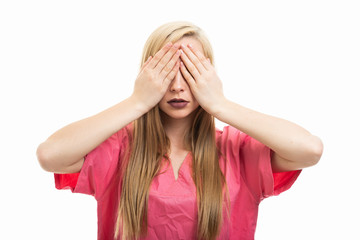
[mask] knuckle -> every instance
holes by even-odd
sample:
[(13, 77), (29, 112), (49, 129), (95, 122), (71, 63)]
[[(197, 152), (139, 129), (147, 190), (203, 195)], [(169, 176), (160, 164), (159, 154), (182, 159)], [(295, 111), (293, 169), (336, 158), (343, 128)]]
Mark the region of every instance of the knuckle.
[(156, 79), (156, 74), (153, 72), (149, 72), (148, 75), (149, 79), (152, 80)]
[(171, 71), (175, 73), (178, 71), (180, 71), (180, 68), (178, 67), (173, 67)]
[(189, 68), (188, 66), (188, 70), (191, 72), (194, 72), (195, 71), (195, 67), (194, 66), (190, 66)]
[(145, 68), (144, 71), (145, 75), (149, 77), (150, 78), (152, 78), (154, 74), (153, 71), (152, 71), (149, 69)]
[(151, 72), (149, 68), (147, 67), (146, 66), (143, 70), (144, 73), (149, 74), (147, 73)]
[(159, 65), (161, 66), (165, 66), (167, 62), (166, 59), (165, 60), (164, 58), (160, 60)]
[(146, 68), (142, 69), (139, 73), (138, 76), (148, 76), (149, 74), (147, 69)]
[(207, 60), (204, 56), (200, 56), (199, 60), (202, 62), (208, 61)]
[(167, 65), (166, 65), (163, 70), (163, 71), (167, 73), (171, 71), (173, 69), (171, 68)]
[(158, 61), (160, 60), (160, 56), (157, 54), (156, 54), (153, 59), (153, 60)]

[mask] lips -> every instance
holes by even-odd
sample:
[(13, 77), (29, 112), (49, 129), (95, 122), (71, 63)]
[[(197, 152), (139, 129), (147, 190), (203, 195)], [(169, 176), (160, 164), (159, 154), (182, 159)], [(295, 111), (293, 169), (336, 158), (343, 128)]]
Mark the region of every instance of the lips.
[(168, 103), (175, 102), (173, 103), (185, 102), (189, 102), (185, 100), (180, 98), (174, 98), (169, 101), (168, 102)]
[(170, 100), (171, 101), (166, 102), (172, 106), (172, 107), (177, 108), (182, 108), (186, 106), (189, 102), (183, 99), (179, 98), (174, 98)]

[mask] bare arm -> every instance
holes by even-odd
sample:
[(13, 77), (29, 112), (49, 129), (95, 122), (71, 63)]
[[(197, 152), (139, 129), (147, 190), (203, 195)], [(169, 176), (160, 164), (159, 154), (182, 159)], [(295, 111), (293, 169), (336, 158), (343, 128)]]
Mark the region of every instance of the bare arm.
[(180, 53), (177, 45), (167, 44), (157, 53), (144, 64), (135, 82), (134, 92), (130, 97), (110, 108), (88, 118), (70, 124), (59, 130), (52, 135), (44, 142), (40, 144), (37, 150), (37, 156), (41, 166), (47, 171), (59, 173), (71, 173), (80, 171), (84, 160), (84, 156), (112, 135), (124, 127), (144, 114), (156, 105), (164, 95), (170, 83), (179, 69), (179, 59)]
[(42, 167), (46, 170), (52, 172), (65, 173), (76, 172), (81, 169), (83, 162), (83, 157), (93, 149), (112, 135), (132, 121), (136, 119), (146, 112), (146, 109), (141, 104), (137, 104), (135, 100), (130, 97), (110, 108), (93, 116), (70, 124), (59, 130), (53, 134), (44, 142), (40, 144), (37, 150), (37, 157)]
[(272, 167), (275, 172), (297, 170), (314, 165), (319, 161), (322, 154), (323, 148), (321, 140), (317, 137), (313, 135), (303, 128), (289, 121), (268, 115), (249, 109), (230, 101), (226, 100), (223, 104), (214, 116), (223, 121), (239, 129), (271, 148), (273, 152), (272, 157)]
[(323, 145), (320, 139), (313, 135), (303, 128), (295, 124), (285, 120), (261, 113), (252, 110), (230, 101), (225, 98), (222, 91), (222, 84), (209, 60), (207, 60), (201, 52), (189, 46), (182, 45), (182, 50), (186, 53), (181, 55), (181, 58), (184, 63), (181, 67), (181, 71), (191, 88), (192, 92), (199, 103), (203, 108), (215, 117), (222, 121), (231, 125), (242, 131), (266, 145), (272, 149), (272, 166), (274, 171), (287, 171), (296, 170), (311, 166), (317, 163), (322, 155)]

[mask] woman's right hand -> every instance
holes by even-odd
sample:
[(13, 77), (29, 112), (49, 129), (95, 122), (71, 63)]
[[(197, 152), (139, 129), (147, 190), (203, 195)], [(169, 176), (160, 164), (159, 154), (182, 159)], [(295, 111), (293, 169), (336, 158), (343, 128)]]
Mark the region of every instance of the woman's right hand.
[(180, 62), (179, 58), (181, 54), (179, 49), (180, 45), (175, 43), (174, 45), (170, 42), (157, 52), (154, 57), (150, 56), (146, 62), (144, 63), (136, 80), (133, 93), (131, 97), (139, 103), (148, 111), (152, 108), (158, 104), (165, 94), (171, 82), (174, 78), (176, 74), (179, 70)]
[(42, 167), (47, 171), (59, 173), (71, 173), (80, 171), (84, 161), (84, 156), (112, 135), (148, 111), (160, 101), (166, 92), (172, 80), (179, 69), (179, 58), (180, 54), (178, 45), (167, 44), (158, 52), (144, 64), (136, 80), (134, 92), (130, 97), (111, 107), (95, 115), (70, 124), (64, 127), (53, 134), (44, 142), (40, 144), (37, 150), (38, 159)]

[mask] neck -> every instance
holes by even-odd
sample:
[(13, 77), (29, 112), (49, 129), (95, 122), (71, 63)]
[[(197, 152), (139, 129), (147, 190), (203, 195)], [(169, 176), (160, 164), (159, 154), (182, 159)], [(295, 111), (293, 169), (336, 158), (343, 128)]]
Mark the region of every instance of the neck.
[(174, 119), (170, 117), (165, 114), (163, 114), (163, 119), (164, 129), (166, 134), (170, 141), (172, 151), (177, 150), (187, 150), (189, 151), (191, 149), (186, 149), (186, 147), (184, 143), (184, 138), (186, 133), (189, 129), (191, 126), (193, 119), (194, 118), (189, 116), (189, 117), (182, 119)]

